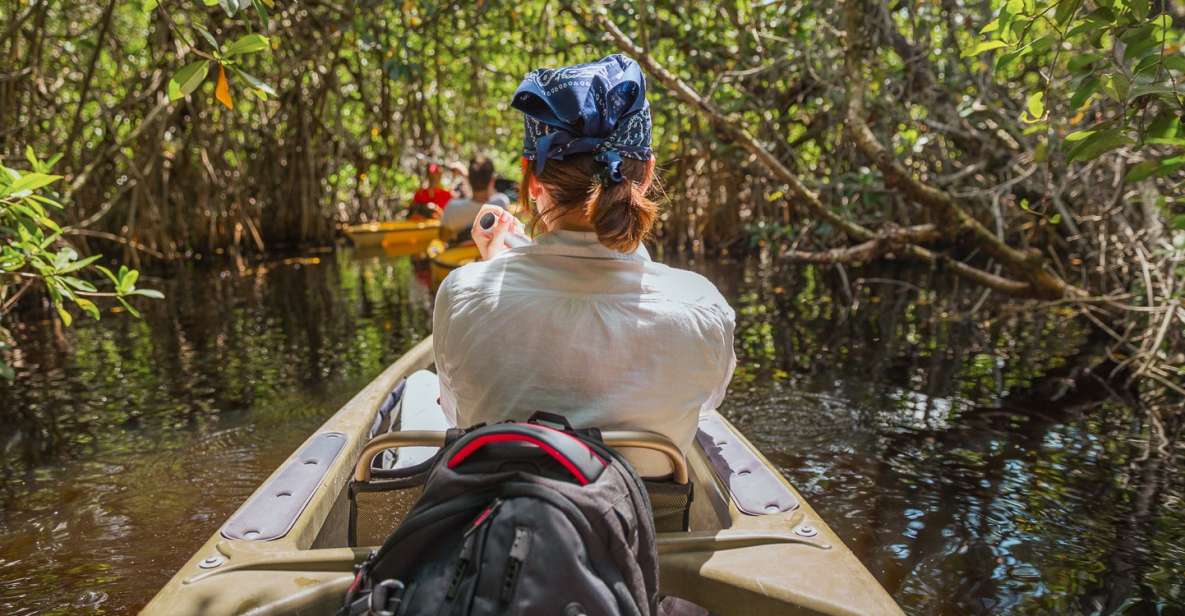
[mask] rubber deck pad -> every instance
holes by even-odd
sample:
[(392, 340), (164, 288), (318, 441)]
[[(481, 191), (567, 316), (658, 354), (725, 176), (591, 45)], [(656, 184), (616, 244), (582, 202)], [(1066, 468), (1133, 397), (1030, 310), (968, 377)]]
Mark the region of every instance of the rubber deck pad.
[(738, 508), (747, 515), (762, 515), (786, 512), (798, 508), (798, 501), (779, 476), (762, 461), (756, 452), (735, 435), (718, 414), (714, 412), (700, 417), (696, 440), (706, 453), (716, 475), (727, 488)]
[(237, 511), (227, 521), (220, 532), (225, 538), (263, 541), (274, 540), (286, 535), (305, 508), (333, 462), (342, 450), (346, 442), (345, 434), (329, 431), (318, 435), (302, 447), (293, 458), (288, 461), (277, 475), (266, 483)]

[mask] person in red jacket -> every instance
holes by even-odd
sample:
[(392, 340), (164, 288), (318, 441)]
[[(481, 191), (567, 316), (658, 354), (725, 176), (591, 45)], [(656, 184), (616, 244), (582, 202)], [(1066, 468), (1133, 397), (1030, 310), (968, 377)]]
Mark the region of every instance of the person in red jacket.
[(440, 166), (435, 163), (429, 163), (427, 170), (427, 187), (417, 190), (414, 195), (408, 213), (408, 220), (438, 219), (445, 206), (453, 197), (452, 193), (443, 186), (442, 178), (443, 172)]

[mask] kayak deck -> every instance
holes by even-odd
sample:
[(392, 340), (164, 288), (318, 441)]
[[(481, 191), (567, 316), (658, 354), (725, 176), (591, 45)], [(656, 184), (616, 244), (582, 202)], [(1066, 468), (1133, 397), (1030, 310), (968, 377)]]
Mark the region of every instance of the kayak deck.
[[(690, 512), (690, 532), (667, 532), (658, 534), (662, 593), (687, 599), (723, 616), (804, 613), (843, 614), (902, 614), (895, 602), (798, 493), (726, 419), (714, 413), (706, 416), (686, 465), (695, 490)], [(323, 424), (188, 561), (148, 605), (143, 614), (324, 614), (336, 611), (353, 576), (353, 565), (366, 557), (373, 547), (347, 547), (349, 512), (347, 488), (357, 462), (378, 421), (377, 410), (389, 392), (406, 377), (432, 363), (430, 337), (399, 359)], [(375, 506), (374, 500), (359, 501), (359, 509)]]

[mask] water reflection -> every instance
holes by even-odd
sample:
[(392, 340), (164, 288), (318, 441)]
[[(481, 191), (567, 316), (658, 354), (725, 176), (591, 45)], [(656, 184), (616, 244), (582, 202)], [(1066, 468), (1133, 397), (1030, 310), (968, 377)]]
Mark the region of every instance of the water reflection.
[[(738, 310), (738, 372), (724, 410), (780, 466), (909, 612), (917, 614), (1179, 613), (1185, 604), (1184, 480), (1176, 459), (1147, 445), (1145, 420), (1081, 370), (1096, 348), (1088, 332), (1059, 314), (1016, 314), (987, 323), (968, 317), (981, 295), (954, 288), (931, 292), (932, 281), (897, 282), (872, 274), (807, 268), (778, 274), (761, 264), (691, 264), (718, 283)], [(18, 385), (0, 385), (3, 456), (0, 484), (0, 613), (125, 613), (143, 605), (242, 500), (331, 412), (428, 330), (431, 298), (408, 258), (356, 259), (328, 254), (238, 270), (185, 269), (160, 282), (170, 299), (149, 307), (144, 320), (110, 318), (60, 333), (40, 322), (16, 327), (22, 350)]]
[(408, 259), (358, 261), (329, 255), (259, 265), (248, 270), (183, 269), (153, 285), (164, 290), (169, 300), (147, 306), (144, 320), (109, 318), (97, 323), (85, 322), (59, 336), (43, 323), (24, 324), (16, 329), (22, 351), (16, 385), (0, 384), (0, 418), (4, 423), (3, 477), (0, 487), (0, 613), (126, 612), (144, 604), (235, 507), (327, 416), (398, 355), (425, 335), (430, 325), (430, 299)]
[(1118, 400), (1083, 368), (1096, 347), (1088, 332), (1059, 314), (1019, 314), (993, 322), (972, 322), (965, 317), (979, 294), (923, 292), (917, 287), (808, 268), (792, 278), (765, 275), (759, 268), (734, 277), (714, 274), (716, 280), (731, 280), (739, 319), (738, 348), (742, 369), (724, 409), (780, 466), (909, 612), (920, 614), (1179, 614), (1185, 606), (1185, 481), (1171, 453), (1149, 448), (1143, 414)]

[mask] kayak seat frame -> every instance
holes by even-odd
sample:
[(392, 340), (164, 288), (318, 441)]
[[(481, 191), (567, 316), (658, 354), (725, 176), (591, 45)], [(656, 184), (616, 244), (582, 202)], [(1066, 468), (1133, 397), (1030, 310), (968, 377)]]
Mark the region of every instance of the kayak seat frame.
[[(414, 465), (390, 470), (376, 467), (376, 460), (393, 449), (408, 448), (442, 447), (447, 439), (448, 431), (416, 430), (404, 430), (391, 432), (374, 437), (364, 446), (355, 466), (354, 476), (348, 487), (349, 509), (347, 545), (357, 546), (357, 494), (403, 490), (422, 486), (435, 462), (435, 458), (428, 458)], [(694, 488), (689, 479), (688, 462), (677, 446), (665, 436), (645, 431), (607, 431), (602, 434), (602, 440), (606, 446), (616, 449), (626, 448), (647, 449), (666, 456), (672, 470), (670, 478), (642, 479), (650, 497), (657, 530), (661, 532), (687, 531), (689, 526), (690, 510)]]
[[(358, 483), (371, 482), (374, 458), (385, 450), (406, 447), (444, 447), (447, 435), (447, 431), (406, 430), (387, 433), (373, 438), (364, 446), (355, 466), (354, 481)], [(606, 431), (602, 433), (602, 440), (606, 446), (616, 449), (633, 448), (652, 450), (665, 456), (672, 467), (672, 481), (679, 485), (687, 485), (690, 476), (687, 461), (677, 445), (664, 436), (653, 432), (630, 430)]]

